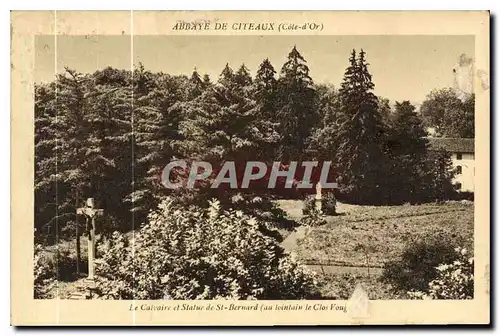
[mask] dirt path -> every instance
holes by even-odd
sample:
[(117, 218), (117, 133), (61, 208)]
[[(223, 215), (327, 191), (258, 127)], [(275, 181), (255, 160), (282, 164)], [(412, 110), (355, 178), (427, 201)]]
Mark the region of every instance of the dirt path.
[(297, 247), (297, 242), (299, 239), (303, 239), (306, 235), (306, 227), (302, 226), (301, 226), (297, 228), (282, 241), (281, 246), (289, 253), (294, 251)]

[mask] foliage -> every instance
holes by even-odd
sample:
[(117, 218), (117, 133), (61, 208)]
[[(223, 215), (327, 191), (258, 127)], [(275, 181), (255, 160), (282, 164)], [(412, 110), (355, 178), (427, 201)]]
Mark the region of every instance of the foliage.
[(467, 96), (460, 99), (455, 90), (451, 88), (444, 88), (446, 89), (434, 90), (427, 96), (420, 109), (425, 122), (428, 127), (434, 127), (439, 135), (447, 137), (455, 137), (474, 138), (474, 113), (475, 95), (473, 94)]
[[(326, 222), (323, 216), (324, 212), (319, 210), (317, 207), (318, 203), (315, 195), (306, 195), (302, 203), (302, 213), (303, 215), (299, 222), (301, 225), (308, 226), (312, 227), (319, 226), (326, 224)], [(321, 201), (323, 204), (324, 200)]]
[(314, 227), (321, 226), (326, 224), (326, 221), (323, 215), (318, 209), (314, 208), (308, 213), (301, 218), (299, 224), (305, 226)]
[(456, 172), (453, 166), (450, 153), (444, 150), (433, 151), (427, 156), (425, 164), (427, 168), (424, 178), (423, 191), (427, 196), (427, 200), (433, 200), (439, 202), (456, 198), (457, 197), (457, 193), (452, 181), (456, 174)]
[(459, 257), (451, 263), (441, 264), (436, 267), (437, 273), (436, 277), (430, 282), (427, 289), (423, 291), (409, 291), (410, 298), (417, 299), (437, 299), (456, 300), (473, 299), (474, 295), (474, 259), (466, 248), (456, 248), (455, 251)]
[(317, 109), (321, 122), (313, 130), (311, 136), (308, 151), (312, 152), (315, 158), (323, 160), (331, 160), (333, 155), (331, 155), (337, 151), (336, 134), (339, 127), (339, 122), (341, 115), (341, 103), (339, 98), (339, 94), (337, 89), (331, 85), (325, 85), (317, 84), (315, 87), (317, 100), (316, 98), (315, 108)]
[[(278, 83), (275, 77), (276, 71), (267, 57), (260, 65), (256, 75), (252, 90), (255, 98), (256, 104), (255, 110), (256, 115), (264, 124), (268, 128), (278, 132), (278, 126), (280, 121), (278, 117)], [(279, 141), (277, 135), (274, 139), (273, 143), (268, 143), (265, 147), (261, 149), (262, 154), (260, 155), (267, 161), (272, 160), (277, 156)]]
[(403, 290), (414, 290), (421, 291), (426, 289), (429, 283), (438, 276), (437, 266), (443, 264), (451, 263), (459, 257), (457, 252), (454, 247), (456, 242), (449, 236), (442, 234), (440, 235), (430, 235), (422, 237), (414, 241), (410, 241), (401, 255), (399, 259), (391, 261), (385, 264), (383, 277), (385, 281), (393, 285), (395, 288)]
[(42, 254), (42, 249), (41, 245), (35, 245), (34, 262), (34, 299), (50, 299), (54, 297), (50, 293), (52, 287), (56, 285), (56, 270), (55, 266), (52, 262), (52, 260), (46, 258), (46, 255)]
[(103, 256), (97, 268), (99, 295), (119, 299), (214, 299), (221, 298), (244, 299), (298, 299), (309, 298), (315, 294), (315, 281), (312, 274), (284, 253), (275, 240), (260, 233), (258, 222), (240, 211), (224, 211), (218, 201), (213, 201), (208, 209), (193, 207), (188, 210), (175, 206), (170, 198), (161, 203), (157, 211), (151, 213), (147, 222), (138, 232), (134, 233), (133, 244), (124, 235), (116, 233), (103, 250)]
[(302, 214), (304, 215), (308, 215), (313, 212), (316, 208), (316, 199), (315, 195), (306, 195), (302, 203)]
[(341, 110), (339, 125), (336, 135), (335, 144), (337, 148), (336, 153), (336, 165), (340, 175), (339, 180), (341, 192), (349, 195), (350, 199), (355, 199), (361, 203), (374, 201), (380, 193), (379, 188), (383, 185), (384, 177), (383, 173), (384, 159), (382, 148), (382, 144), (384, 140), (384, 125), (378, 109), (378, 99), (373, 93), (374, 86), (371, 75), (368, 71), (368, 65), (365, 58), (365, 53), (362, 49), (358, 57), (353, 49), (349, 60), (350, 64), (346, 71), (339, 91)]
[[(200, 96), (206, 87), (201, 80), (196, 70), (194, 71), (191, 79), (169, 76), (156, 76), (140, 67), (134, 71), (134, 78), (137, 84), (134, 97), (134, 162), (133, 172), (129, 167), (129, 174), (134, 173), (134, 186), (132, 192), (126, 200), (134, 214), (138, 215), (137, 222), (143, 220), (149, 211), (155, 208), (164, 191), (159, 178), (163, 167), (173, 159), (180, 156), (179, 151), (179, 143), (183, 138), (179, 131), (180, 124), (184, 118), (181, 112), (180, 104), (185, 101)], [(139, 89), (143, 87), (147, 89)]]
[(328, 192), (323, 195), (322, 194), (321, 205), (321, 209), (323, 214), (326, 215), (335, 215), (336, 213), (336, 200), (335, 196), (333, 192)]
[[(108, 69), (92, 75), (83, 75), (69, 69), (64, 74), (58, 75), (54, 83), (39, 86), (36, 91), (36, 100), (44, 103), (37, 104), (35, 111), (35, 150), (36, 154), (35, 179), (35, 228), (51, 231), (53, 235), (59, 234), (69, 220), (73, 220), (76, 214), (76, 209), (86, 197), (97, 194), (101, 196), (108, 211), (122, 218), (124, 206), (122, 202), (129, 191), (131, 159), (130, 154), (130, 113), (131, 91), (128, 86), (121, 87), (116, 84), (123, 85), (119, 71)], [(106, 81), (104, 76), (110, 76)]]
[[(267, 197), (256, 196), (251, 193), (243, 194), (245, 193), (237, 193), (228, 200), (230, 202), (224, 208), (243, 211), (247, 215), (255, 217), (259, 221), (259, 225), (263, 233), (270, 233), (269, 230), (273, 230), (274, 228), (287, 229), (291, 229), (296, 223), (286, 218), (286, 213), (276, 205), (277, 204)], [(219, 199), (222, 205), (224, 199)]]
[[(422, 132), (412, 106), (403, 102), (392, 111), (388, 101), (373, 95), (373, 84), (364, 52), (352, 55), (341, 86), (338, 90), (333, 86), (313, 83), (305, 58), (293, 47), (278, 76), (268, 58), (262, 61), (253, 79), (244, 63), (234, 72), (227, 63), (216, 83), (196, 69), (188, 76), (175, 76), (147, 71), (141, 63), (131, 71), (106, 68), (87, 75), (68, 69), (51, 83), (35, 85), (35, 218), (36, 240), (54, 244), (56, 236), (71, 238), (81, 235), (81, 218), (75, 218), (76, 210), (87, 197), (94, 197), (112, 220), (112, 226), (123, 232), (136, 228), (165, 195), (182, 193), (185, 198), (209, 199), (218, 195), (208, 190), (180, 191), (172, 192), (161, 185), (159, 175), (169, 161), (181, 159), (210, 161), (217, 166), (228, 160), (242, 162), (257, 160), (269, 163), (276, 160), (334, 160), (341, 177), (339, 199), (371, 204), (444, 200), (454, 197), (451, 185), (450, 161), (443, 155), (426, 154), (410, 155), (410, 150), (420, 146), (415, 139)], [(279, 195), (280, 191), (268, 189), (248, 192), (263, 198)], [(469, 116), (474, 107), (473, 96), (462, 103)], [(398, 148), (388, 147), (387, 132), (392, 143), (401, 144)], [(458, 123), (464, 119), (458, 115), (449, 120)], [(227, 199), (236, 195), (232, 190), (227, 190)]]
[(311, 134), (313, 128), (318, 122), (318, 115), (314, 109), (316, 92), (315, 92), (312, 79), (309, 75), (309, 69), (304, 58), (294, 46), (281, 70), (278, 82), (278, 93), (279, 107), (277, 116), (280, 122), (278, 131), (281, 136), (277, 156), (281, 161), (286, 162), (291, 160), (298, 161), (302, 161), (304, 154), (304, 149), (307, 148), (307, 140)]
[(416, 202), (429, 201), (430, 197), (425, 193), (428, 189), (424, 187), (426, 174), (435, 167), (426, 165), (428, 153), (427, 152), (428, 141), (425, 137), (426, 133), (418, 116), (413, 105), (408, 101), (396, 102), (395, 110), (388, 128), (388, 134), (384, 149), (387, 162), (387, 166), (386, 170), (391, 172), (387, 177), (383, 188), (387, 190), (381, 197), (386, 199), (386, 202), (390, 204), (402, 204), (406, 202)]

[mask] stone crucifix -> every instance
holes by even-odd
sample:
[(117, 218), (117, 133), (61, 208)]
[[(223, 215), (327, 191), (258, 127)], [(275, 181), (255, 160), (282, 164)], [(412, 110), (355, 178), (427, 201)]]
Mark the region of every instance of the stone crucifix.
[(94, 198), (88, 198), (86, 202), (86, 206), (81, 208), (77, 208), (77, 214), (85, 216), (86, 220), (88, 236), (88, 279), (93, 280), (95, 267), (94, 261), (95, 257), (95, 218), (103, 215), (104, 211), (103, 209), (95, 209)]

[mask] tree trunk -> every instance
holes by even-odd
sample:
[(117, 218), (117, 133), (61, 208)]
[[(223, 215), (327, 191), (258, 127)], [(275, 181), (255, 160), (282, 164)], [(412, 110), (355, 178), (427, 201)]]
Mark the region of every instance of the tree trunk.
[[(75, 220), (76, 224), (76, 272), (78, 278), (80, 275), (81, 255), (80, 236), (80, 234), (78, 216), (77, 216)], [(75, 201), (76, 203), (76, 207), (77, 209), (79, 205), (78, 198), (78, 193), (77, 191), (77, 196)]]

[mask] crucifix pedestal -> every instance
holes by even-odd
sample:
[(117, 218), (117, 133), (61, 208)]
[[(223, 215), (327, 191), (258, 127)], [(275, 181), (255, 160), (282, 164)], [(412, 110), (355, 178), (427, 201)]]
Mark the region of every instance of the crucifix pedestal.
[(88, 238), (88, 279), (93, 280), (95, 273), (95, 262), (94, 264), (95, 256), (95, 218), (103, 215), (103, 209), (98, 209), (94, 208), (94, 198), (88, 198), (87, 202), (85, 207), (77, 209), (77, 214), (84, 215), (86, 218)]

